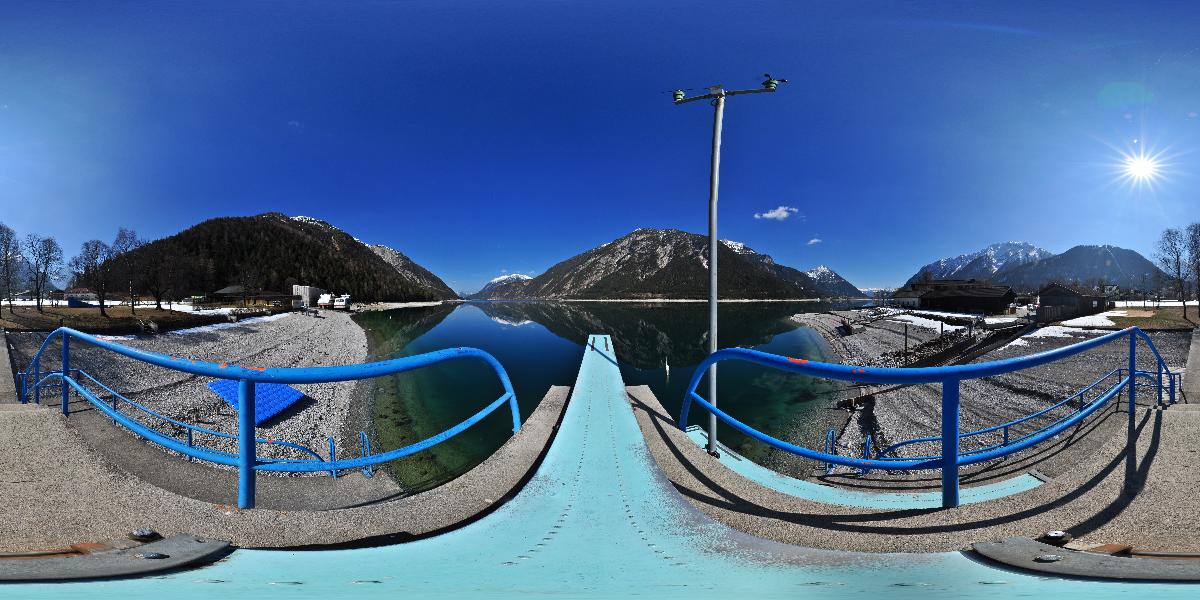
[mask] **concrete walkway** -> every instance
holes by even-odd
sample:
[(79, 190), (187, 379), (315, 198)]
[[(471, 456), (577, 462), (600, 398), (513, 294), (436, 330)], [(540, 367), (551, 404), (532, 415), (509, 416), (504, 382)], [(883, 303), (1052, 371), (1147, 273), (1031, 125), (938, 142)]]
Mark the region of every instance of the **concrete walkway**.
[(769, 539), (821, 548), (881, 552), (929, 552), (962, 549), (977, 541), (1015, 536), (1035, 537), (1052, 530), (1065, 530), (1085, 542), (1130, 544), (1138, 551), (1200, 552), (1200, 513), (1191, 509), (1200, 480), (1200, 413), (1185, 406), (1162, 410), (1139, 406), (1133, 424), (1137, 452), (1125, 453), (1128, 413), (1108, 411), (1087, 425), (1088, 433), (1109, 440), (1087, 455), (1073, 454), (1074, 468), (1029, 491), (987, 502), (950, 509), (882, 510), (823, 504), (780, 493), (738, 475), (705, 452), (680, 429), (647, 387), (635, 387), (628, 390), (652, 454), (680, 492), (705, 514), (732, 527)]
[[(388, 502), (329, 511), (241, 510), (178, 495), (148, 483), (107, 463), (66, 421), (57, 408), (25, 404), (0, 404), (0, 437), (5, 446), (0, 459), (0, 551), (27, 551), (64, 547), (75, 543), (116, 539), (139, 527), (150, 527), (165, 535), (185, 533), (230, 541), (241, 547), (289, 547), (367, 542), (403, 541), (462, 526), (494, 509), (516, 493), (533, 473), (549, 444), (565, 407), (570, 388), (554, 387), (517, 433), (488, 459), (464, 475), (436, 489)], [(269, 495), (273, 483), (260, 476), (260, 486)]]

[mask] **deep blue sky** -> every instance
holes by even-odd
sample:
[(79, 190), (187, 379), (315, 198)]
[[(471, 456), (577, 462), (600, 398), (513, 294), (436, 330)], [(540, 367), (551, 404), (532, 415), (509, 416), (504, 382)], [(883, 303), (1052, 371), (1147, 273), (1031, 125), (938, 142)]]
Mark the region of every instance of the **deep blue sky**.
[[(757, 87), (764, 70), (792, 80), (776, 94), (732, 98), (727, 104), (721, 203), (722, 237), (739, 240), (798, 269), (826, 263), (860, 286), (898, 285), (922, 263), (1007, 240), (1028, 240), (1057, 253), (1079, 243), (1111, 243), (1149, 253), (1161, 228), (1200, 218), (1195, 161), (1200, 144), (1200, 7), (1129, 2), (1082, 3), (553, 2), (17, 3), (0, 6), (0, 220), (20, 231), (54, 234), (71, 256), (86, 238), (110, 239), (121, 224), (155, 239), (209, 217), (277, 211), (321, 217), (365, 240), (393, 245), (444, 278), (455, 289), (470, 291), (503, 272), (537, 273), (560, 260), (643, 226), (705, 231), (711, 109), (700, 102), (675, 108), (663, 92), (674, 87)], [(1170, 155), (1165, 178), (1150, 189), (1117, 181), (1118, 149), (1147, 146)], [(754, 218), (781, 205), (796, 208), (786, 220)]]

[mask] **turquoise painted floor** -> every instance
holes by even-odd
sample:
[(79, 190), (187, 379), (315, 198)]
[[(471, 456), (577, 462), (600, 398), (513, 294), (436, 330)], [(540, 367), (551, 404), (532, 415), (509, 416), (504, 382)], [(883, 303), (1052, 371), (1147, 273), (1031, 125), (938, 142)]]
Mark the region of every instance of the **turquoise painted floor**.
[[(863, 508), (894, 509), (921, 509), (941, 507), (941, 491), (913, 493), (883, 492), (870, 492), (840, 488), (786, 476), (759, 465), (745, 458), (718, 442), (722, 464), (742, 476), (783, 493), (817, 502)], [(1042, 481), (1027, 473), (994, 483), (960, 488), (960, 504), (968, 504), (982, 502), (1026, 491), (1041, 485)], [(702, 447), (707, 447), (708, 433), (698, 426), (690, 426), (687, 431), (689, 437)]]
[(470, 526), (433, 538), (389, 547), (333, 551), (238, 551), (225, 560), (207, 568), (149, 578), (85, 583), (0, 586), (0, 597), (16, 599), (61, 597), (184, 600), (219, 598), (609, 598), (635, 596), (658, 598), (805, 598), (860, 597), (897, 599), (1042, 597), (1070, 593), (1091, 599), (1115, 597), (1195, 598), (1198, 588), (1178, 585), (1137, 585), (1067, 581), (1002, 572), (974, 562), (957, 553), (925, 555), (869, 555), (808, 550), (752, 538), (715, 523), (694, 510), (655, 469), (632, 413), (607, 336), (592, 336), (560, 432), (531, 482), (511, 501)]

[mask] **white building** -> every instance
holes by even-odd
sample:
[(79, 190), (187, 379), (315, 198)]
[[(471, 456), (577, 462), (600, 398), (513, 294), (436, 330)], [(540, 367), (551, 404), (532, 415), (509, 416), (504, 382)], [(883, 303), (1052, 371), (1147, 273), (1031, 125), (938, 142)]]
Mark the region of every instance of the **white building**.
[(327, 293), (324, 289), (313, 286), (297, 285), (293, 285), (292, 295), (300, 297), (300, 307), (307, 308), (316, 307), (318, 299), (321, 295)]

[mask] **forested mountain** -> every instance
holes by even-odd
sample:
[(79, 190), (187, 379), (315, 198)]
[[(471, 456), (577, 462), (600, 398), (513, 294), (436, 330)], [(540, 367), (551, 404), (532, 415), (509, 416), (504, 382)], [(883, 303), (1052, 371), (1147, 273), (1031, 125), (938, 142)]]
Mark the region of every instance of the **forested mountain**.
[(1080, 245), (1046, 259), (1033, 262), (999, 273), (995, 279), (997, 283), (1007, 285), (1018, 291), (1035, 291), (1047, 283), (1055, 281), (1088, 285), (1109, 284), (1127, 289), (1153, 286), (1157, 278), (1166, 276), (1157, 266), (1136, 251), (1108, 245)]
[(1093, 285), (1102, 283), (1129, 288), (1141, 288), (1143, 284), (1150, 286), (1163, 274), (1153, 263), (1136, 251), (1109, 245), (1079, 245), (1057, 255), (1025, 242), (1009, 242), (990, 246), (981, 251), (939, 260), (922, 267), (907, 283), (912, 283), (921, 279), (986, 279), (1021, 292), (1033, 292), (1052, 281)]
[[(556, 264), (540, 275), (522, 283), (503, 286), (484, 296), (483, 290), (472, 297), (501, 298), (657, 299), (702, 299), (708, 296), (708, 237), (672, 229), (637, 229), (632, 233)], [(820, 297), (820, 290), (805, 273), (773, 263), (769, 256), (758, 254), (740, 244), (725, 242), (718, 249), (720, 294), (722, 298), (787, 299)]]
[(143, 266), (148, 278), (170, 287), (174, 296), (198, 295), (230, 285), (241, 285), (248, 289), (291, 293), (292, 284), (313, 285), (337, 293), (349, 293), (357, 301), (419, 301), (455, 298), (456, 294), (440, 280), (399, 253), (391, 263), (376, 250), (326, 222), (306, 217), (290, 217), (277, 212), (248, 217), (226, 217), (207, 220), (174, 235), (142, 245), (118, 259)]

